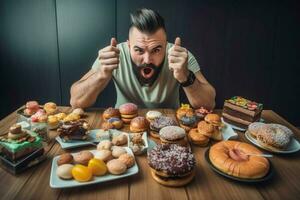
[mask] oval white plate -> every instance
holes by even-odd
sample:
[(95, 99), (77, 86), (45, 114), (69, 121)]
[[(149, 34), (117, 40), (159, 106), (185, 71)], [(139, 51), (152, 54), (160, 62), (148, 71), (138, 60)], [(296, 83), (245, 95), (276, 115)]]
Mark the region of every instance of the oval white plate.
[(252, 137), (250, 133), (247, 130), (245, 133), (245, 137), (252, 143), (257, 146), (270, 152), (277, 153), (285, 154), (292, 153), (296, 152), (300, 150), (300, 145), (298, 141), (294, 138), (292, 138), (290, 143), (287, 148), (288, 149), (282, 150), (272, 150), (259, 144), (256, 139)]

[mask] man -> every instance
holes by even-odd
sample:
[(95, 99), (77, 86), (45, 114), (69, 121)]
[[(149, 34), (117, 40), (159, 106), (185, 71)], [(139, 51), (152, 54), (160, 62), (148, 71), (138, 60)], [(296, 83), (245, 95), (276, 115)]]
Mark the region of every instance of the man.
[(127, 102), (132, 102), (136, 104), (140, 107), (149, 108), (179, 108), (179, 87), (182, 86), (190, 104), (195, 108), (203, 106), (209, 109), (213, 109), (215, 105), (215, 90), (207, 81), (200, 71), (200, 68), (195, 58), (188, 50), (181, 46), (181, 39), (177, 37), (174, 45), (167, 42), (166, 31), (163, 18), (157, 12), (147, 9), (140, 9), (131, 14), (131, 25), (129, 31), (129, 41), (118, 44), (115, 38), (111, 39), (110, 45), (100, 50), (91, 70), (78, 81), (73, 84), (71, 88), (71, 98), (70, 103), (72, 107), (78, 107), (85, 108), (93, 105), (99, 95), (107, 85), (112, 78), (116, 87), (117, 97), (117, 101), (115, 107)]

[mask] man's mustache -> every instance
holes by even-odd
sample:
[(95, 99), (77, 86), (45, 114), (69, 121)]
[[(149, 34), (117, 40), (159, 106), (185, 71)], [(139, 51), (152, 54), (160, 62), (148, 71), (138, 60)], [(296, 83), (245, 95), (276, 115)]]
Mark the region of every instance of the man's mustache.
[(140, 64), (142, 65), (137, 65), (137, 68), (140, 68), (138, 69), (148, 67), (153, 69), (156, 70), (157, 68), (157, 66), (153, 64)]

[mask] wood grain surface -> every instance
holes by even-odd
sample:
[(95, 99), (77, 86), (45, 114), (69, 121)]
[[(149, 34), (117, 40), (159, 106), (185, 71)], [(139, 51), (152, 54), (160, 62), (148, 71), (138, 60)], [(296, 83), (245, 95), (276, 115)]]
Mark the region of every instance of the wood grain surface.
[[(88, 146), (64, 151), (54, 139), (57, 135), (56, 131), (50, 131), (51, 140), (45, 147), (47, 159), (38, 165), (29, 169), (18, 175), (12, 175), (0, 167), (0, 195), (1, 199), (82, 199), (86, 200), (91, 199), (140, 199), (144, 200), (149, 199), (209, 199), (297, 199), (300, 195), (300, 165), (299, 152), (287, 155), (275, 154), (270, 160), (274, 168), (275, 173), (271, 180), (262, 183), (248, 184), (230, 180), (217, 174), (211, 170), (204, 157), (205, 152), (207, 148), (192, 146), (193, 152), (196, 158), (197, 165), (196, 175), (193, 181), (185, 187), (173, 188), (163, 186), (155, 182), (151, 177), (147, 161), (146, 155), (136, 156), (136, 160), (139, 167), (139, 173), (131, 177), (103, 183), (88, 186), (64, 189), (52, 189), (49, 185), (52, 158), (64, 152), (77, 152), (84, 149), (94, 149), (94, 146)], [(262, 115), (263, 119), (267, 122), (279, 123), (287, 126), (295, 132), (295, 136), (299, 141), (300, 135), (300, 131), (271, 110), (265, 110)], [(89, 110), (86, 120), (90, 123), (93, 129), (100, 127), (102, 121), (101, 114), (104, 109)], [(9, 127), (17, 121), (19, 115), (15, 112), (0, 121), (0, 135), (8, 131)], [(167, 115), (175, 118), (175, 111), (170, 109), (156, 109)], [(243, 132), (238, 132), (238, 140), (248, 142), (245, 138)], [(71, 109), (67, 107), (59, 107), (62, 112), (69, 112)], [(144, 116), (148, 109), (140, 109), (138, 114)], [(214, 112), (221, 114), (220, 109)], [(128, 130), (128, 126), (123, 129)]]

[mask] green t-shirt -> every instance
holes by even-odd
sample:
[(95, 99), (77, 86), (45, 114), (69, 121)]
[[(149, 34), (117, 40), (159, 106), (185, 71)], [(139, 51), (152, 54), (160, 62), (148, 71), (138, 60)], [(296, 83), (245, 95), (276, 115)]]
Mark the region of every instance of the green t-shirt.
[[(160, 72), (160, 73), (155, 81), (150, 87), (141, 85), (136, 77), (132, 68), (132, 65), (129, 48), (126, 42), (124, 42), (117, 45), (120, 50), (120, 58), (119, 67), (113, 71), (113, 80), (116, 88), (117, 96), (117, 101), (115, 107), (119, 107), (123, 103), (131, 102), (137, 104), (141, 108), (179, 108), (179, 84), (175, 78), (173, 77), (173, 73), (169, 70), (168, 63), (168, 57), (167, 53), (169, 48), (170, 48), (174, 45), (168, 42), (164, 63)], [(195, 73), (199, 71), (200, 67), (193, 55), (188, 51), (188, 69)], [(91, 68), (94, 70), (98, 70), (101, 66), (98, 57)]]

